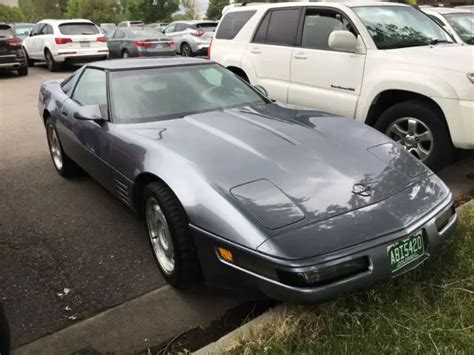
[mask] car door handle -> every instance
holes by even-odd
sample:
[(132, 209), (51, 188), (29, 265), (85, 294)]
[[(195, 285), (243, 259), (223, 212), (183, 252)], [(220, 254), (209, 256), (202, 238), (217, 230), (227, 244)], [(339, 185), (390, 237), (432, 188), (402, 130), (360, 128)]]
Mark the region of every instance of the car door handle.
[(251, 49), (250, 52), (254, 54), (261, 54), (261, 51), (258, 49)]
[(304, 56), (304, 53), (299, 53), (301, 54), (295, 54), (294, 57), (295, 59), (304, 60), (308, 58), (305, 54)]

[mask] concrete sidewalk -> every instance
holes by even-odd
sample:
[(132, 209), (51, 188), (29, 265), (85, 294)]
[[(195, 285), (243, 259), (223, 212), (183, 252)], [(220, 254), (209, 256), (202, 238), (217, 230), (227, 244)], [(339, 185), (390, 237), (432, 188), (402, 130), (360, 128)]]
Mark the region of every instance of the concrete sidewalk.
[(100, 353), (128, 354), (145, 350), (149, 347), (155, 346), (191, 328), (198, 326), (205, 327), (229, 310), (244, 301), (242, 299), (222, 297), (203, 291), (199, 294), (183, 294), (168, 286), (165, 286), (119, 306), (115, 307), (93, 317), (14, 350), (13, 355), (27, 354), (38, 355), (43, 354), (47, 355), (79, 353), (95, 354)]

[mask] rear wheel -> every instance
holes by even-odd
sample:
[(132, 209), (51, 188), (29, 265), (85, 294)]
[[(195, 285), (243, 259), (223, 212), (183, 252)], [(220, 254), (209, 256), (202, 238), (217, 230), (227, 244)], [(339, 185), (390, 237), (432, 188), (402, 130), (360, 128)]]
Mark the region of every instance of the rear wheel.
[(26, 58), (27, 64), (29, 67), (33, 67), (34, 65), (34, 60), (29, 57), (28, 53), (24, 47), (23, 50)]
[(175, 195), (167, 186), (160, 182), (153, 182), (145, 187), (143, 205), (147, 231), (154, 255), (160, 270), (167, 282), (178, 288), (185, 289), (192, 287), (199, 283), (201, 279), (201, 270), (188, 225), (188, 220), (185, 212), (181, 204)]
[(431, 106), (425, 103), (417, 101), (407, 101), (396, 104), (385, 111), (376, 122), (375, 127), (382, 132), (402, 145), (410, 153), (434, 170), (438, 170), (448, 163), (452, 156), (453, 148), (449, 133), (449, 130), (441, 114)]
[(51, 158), (56, 169), (59, 174), (64, 177), (72, 177), (78, 174), (80, 170), (76, 163), (69, 158), (64, 151), (60, 142), (58, 134), (54, 124), (51, 118), (48, 118), (46, 122), (46, 129), (47, 135), (48, 145), (50, 152)]
[(180, 51), (182, 56), (189, 57), (193, 56), (193, 52), (191, 46), (189, 44), (185, 43), (182, 43)]
[(17, 69), (18, 74), (21, 76), (27, 76), (28, 74), (28, 66), (24, 66)]
[(122, 58), (127, 59), (125, 58), (130, 58), (130, 52), (129, 54), (128, 50), (124, 50), (122, 53)]
[(56, 62), (51, 52), (47, 49), (45, 51), (45, 59), (48, 69), (52, 72), (58, 71), (60, 68), (60, 64)]

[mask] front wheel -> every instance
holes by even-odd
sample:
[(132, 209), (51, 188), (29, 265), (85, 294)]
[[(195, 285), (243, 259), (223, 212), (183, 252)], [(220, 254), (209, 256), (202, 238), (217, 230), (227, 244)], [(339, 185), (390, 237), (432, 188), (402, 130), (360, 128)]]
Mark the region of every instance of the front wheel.
[(452, 156), (453, 146), (450, 137), (449, 130), (441, 114), (429, 105), (418, 101), (406, 101), (395, 105), (386, 110), (380, 117), (374, 127), (399, 143), (410, 153), (434, 170), (438, 170), (448, 163)]
[(122, 53), (122, 58), (126, 59), (129, 58), (130, 58), (130, 53), (126, 50), (125, 49)]
[(25, 55), (28, 67), (33, 67), (34, 65), (34, 60), (30, 58), (30, 55), (29, 57), (28, 53), (24, 47), (23, 52), (24, 50), (24, 55)]
[(143, 205), (147, 231), (152, 249), (159, 268), (164, 277), (168, 283), (178, 288), (187, 289), (199, 283), (201, 279), (200, 265), (198, 259), (193, 243), (186, 214), (181, 204), (175, 195), (167, 186), (160, 182), (153, 182), (145, 187)]
[(79, 168), (65, 153), (60, 142), (58, 134), (54, 124), (50, 117), (46, 122), (46, 130), (49, 150), (50, 152), (51, 158), (56, 169), (59, 174), (64, 177), (72, 177), (78, 174)]

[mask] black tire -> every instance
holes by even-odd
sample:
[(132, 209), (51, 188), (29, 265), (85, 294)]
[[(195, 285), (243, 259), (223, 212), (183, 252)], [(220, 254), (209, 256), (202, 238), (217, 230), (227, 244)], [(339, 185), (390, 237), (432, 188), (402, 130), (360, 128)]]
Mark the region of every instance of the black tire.
[(17, 71), (20, 76), (27, 76), (29, 71), (28, 68), (28, 66), (24, 65), (26, 66), (21, 67), (18, 69), (17, 70)]
[[(201, 269), (188, 224), (188, 219), (183, 207), (173, 192), (163, 183), (158, 181), (148, 184), (145, 188), (143, 198), (143, 210), (145, 218), (145, 224), (154, 256), (160, 271), (168, 283), (177, 288), (182, 289), (189, 289), (199, 285), (202, 281), (202, 276)], [(169, 228), (174, 250), (174, 268), (171, 273), (164, 271), (159, 261), (154, 249), (149, 228), (147, 221), (148, 217), (145, 209), (148, 199), (155, 199), (158, 203), (166, 219)]]
[(24, 47), (23, 49), (24, 53), (27, 63), (28, 67), (33, 67), (34, 65), (34, 60), (29, 57), (28, 53)]
[(194, 54), (191, 47), (188, 43), (183, 43), (180, 48), (180, 52), (182, 56), (186, 57), (190, 57), (194, 56)]
[(129, 51), (125, 49), (125, 50), (122, 51), (121, 57), (125, 59), (128, 58), (130, 58), (131, 57)]
[[(414, 118), (424, 124), (430, 131), (432, 139), (431, 151), (427, 158), (421, 160), (435, 172), (447, 164), (452, 159), (454, 148), (450, 137), (449, 130), (442, 114), (430, 105), (420, 101), (414, 100), (412, 101), (407, 101), (396, 104), (384, 111), (375, 123), (375, 128), (388, 135), (388, 130), (391, 125), (398, 120), (404, 118)], [(415, 157), (418, 154), (414, 153)], [(405, 147), (409, 146), (405, 144)]]
[(51, 72), (55, 72), (59, 70), (61, 66), (60, 64), (56, 62), (53, 56), (49, 50), (47, 48), (45, 51), (45, 60), (48, 68)]
[[(48, 146), (53, 164), (57, 171), (60, 175), (66, 178), (78, 176), (81, 170), (77, 164), (71, 159), (67, 155), (64, 151), (60, 142), (58, 134), (52, 119), (48, 118), (46, 121), (46, 132), (47, 136)], [(61, 166), (58, 166), (54, 159), (52, 147), (53, 142), (52, 142), (50, 134), (50, 130), (54, 130), (58, 141), (60, 153), (62, 158), (62, 162)]]

